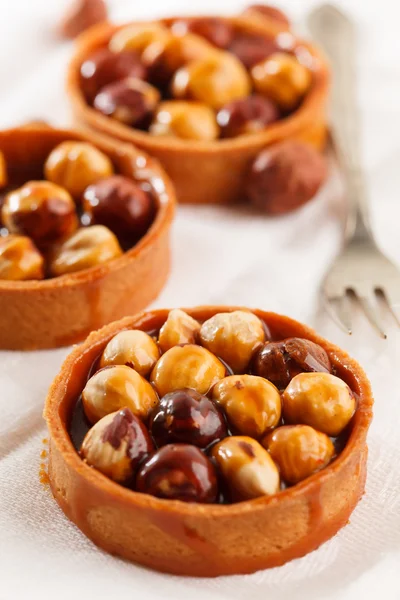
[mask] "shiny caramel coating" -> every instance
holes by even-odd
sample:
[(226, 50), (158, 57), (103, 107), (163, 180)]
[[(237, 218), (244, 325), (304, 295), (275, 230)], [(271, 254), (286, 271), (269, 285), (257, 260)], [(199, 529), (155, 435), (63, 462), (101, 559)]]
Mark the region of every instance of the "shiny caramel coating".
[(146, 125), (149, 118), (155, 109), (160, 99), (160, 93), (156, 88), (148, 83), (136, 78), (126, 78), (126, 79), (116, 82), (110, 84), (101, 89), (94, 99), (94, 108), (104, 115), (112, 118), (126, 125), (141, 127)]
[(165, 352), (174, 346), (184, 344), (195, 344), (200, 330), (200, 323), (185, 312), (179, 309), (173, 309), (168, 314), (167, 319), (159, 331), (158, 343), (162, 351)]
[(0, 280), (16, 281), (39, 280), (44, 278), (44, 261), (43, 257), (30, 238), (24, 236), (14, 235), (9, 235), (4, 237), (0, 237)]
[(219, 137), (219, 128), (216, 120), (215, 113), (210, 107), (203, 103), (190, 101), (175, 101), (161, 102), (158, 106), (149, 129), (151, 135), (172, 137), (189, 140), (206, 141), (213, 141)]
[(144, 24), (138, 23), (136, 24), (131, 24), (120, 29), (113, 35), (109, 43), (109, 48), (111, 51), (116, 53), (129, 50), (134, 50), (140, 54), (153, 42), (167, 39), (172, 35), (168, 28), (159, 23), (154, 23)]
[(148, 376), (160, 356), (160, 351), (156, 343), (151, 336), (140, 330), (126, 330), (120, 332), (109, 341), (104, 350), (101, 356), (100, 363), (101, 368), (112, 365), (125, 365), (132, 368), (144, 377)]

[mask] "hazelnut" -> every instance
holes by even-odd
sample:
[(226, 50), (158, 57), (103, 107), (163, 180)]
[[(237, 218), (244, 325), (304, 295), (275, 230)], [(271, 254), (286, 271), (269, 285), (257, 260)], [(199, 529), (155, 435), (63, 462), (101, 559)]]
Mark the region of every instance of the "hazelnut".
[(158, 342), (161, 349), (164, 352), (177, 345), (188, 344), (195, 344), (200, 330), (200, 324), (192, 317), (180, 309), (173, 309), (168, 313), (168, 317), (164, 324), (160, 329)]
[(127, 330), (120, 332), (111, 339), (106, 346), (101, 356), (100, 363), (101, 368), (112, 365), (125, 365), (132, 368), (144, 377), (148, 376), (160, 356), (159, 348), (151, 336), (140, 330)]
[(9, 235), (5, 237), (0, 237), (0, 280), (8, 280), (21, 281), (39, 279), (44, 279), (44, 259), (29, 237), (14, 235)]
[(179, 500), (187, 502), (211, 503), (216, 501), (218, 492), (216, 472), (212, 463), (197, 447), (186, 444), (170, 444), (161, 448), (142, 464), (139, 470), (136, 481), (136, 488), (138, 492), (149, 494), (161, 498)]
[(103, 226), (98, 225), (80, 229), (59, 245), (54, 248), (51, 254), (50, 265), (50, 271), (53, 276), (58, 276), (79, 271), (99, 265), (121, 256), (123, 252), (116, 237), (110, 230)]
[(94, 107), (103, 114), (127, 125), (139, 127), (145, 127), (154, 110), (160, 99), (160, 93), (155, 87), (139, 79), (128, 78), (121, 81), (112, 83), (104, 87), (96, 96), (94, 100)]
[(260, 348), (254, 356), (253, 367), (253, 372), (257, 375), (269, 380), (280, 389), (284, 389), (290, 382), (294, 376), (302, 372), (331, 372), (331, 365), (329, 357), (326, 351), (319, 345), (309, 340), (301, 338), (288, 338), (282, 341), (267, 343)]
[(59, 35), (64, 38), (73, 39), (87, 29), (97, 24), (107, 20), (107, 8), (105, 0), (73, 0), (67, 12), (64, 16), (58, 28)]
[(154, 116), (151, 124), (149, 130), (152, 135), (174, 137), (185, 139), (203, 141), (212, 141), (219, 137), (219, 130), (214, 111), (206, 105), (198, 102), (186, 101), (166, 101), (160, 103)]
[(232, 55), (221, 51), (211, 58), (191, 62), (177, 71), (172, 81), (171, 87), (174, 97), (190, 99), (205, 103), (216, 109), (220, 108), (231, 101), (248, 96), (251, 90), (251, 85), (248, 74), (241, 63)]
[(2, 221), (9, 232), (28, 236), (40, 247), (56, 241), (74, 232), (78, 226), (78, 220), (75, 205), (70, 195), (65, 189), (47, 181), (30, 181), (7, 195), (2, 208)]
[(355, 398), (350, 388), (343, 380), (329, 373), (301, 373), (293, 378), (283, 393), (283, 415), (286, 423), (309, 425), (330, 436), (336, 436), (340, 434), (352, 418), (356, 408)]
[(268, 452), (255, 440), (246, 436), (232, 436), (224, 439), (212, 448), (211, 454), (215, 461), (225, 483), (229, 490), (233, 500), (240, 501), (255, 498), (266, 495), (276, 494), (280, 488), (280, 479), (278, 469)]
[(272, 54), (277, 51), (277, 45), (275, 39), (272, 37), (257, 35), (252, 35), (243, 33), (236, 36), (229, 47), (230, 52), (237, 57), (246, 68), (250, 69), (256, 64), (264, 60)]
[(6, 187), (8, 182), (7, 169), (6, 162), (4, 154), (0, 151), (0, 188), (2, 188)]
[(96, 423), (85, 436), (79, 453), (85, 462), (116, 482), (124, 484), (131, 482), (138, 465), (145, 456), (154, 450), (154, 445), (145, 426), (127, 407), (105, 416)]
[(226, 437), (227, 431), (224, 417), (211, 400), (192, 389), (182, 389), (169, 393), (163, 397), (150, 418), (150, 423), (149, 427), (152, 435), (158, 446), (173, 442), (179, 442), (188, 443), (203, 448), (214, 442)]
[(251, 70), (251, 74), (256, 91), (272, 100), (284, 111), (291, 111), (297, 107), (311, 85), (312, 79), (311, 72), (294, 57), (284, 52), (276, 52), (264, 60), (254, 65)]
[(105, 225), (118, 236), (127, 240), (138, 239), (144, 235), (153, 221), (155, 212), (155, 204), (152, 196), (129, 178), (118, 175), (103, 179), (89, 186), (83, 194), (83, 207), (88, 219), (87, 223)]
[(238, 310), (230, 313), (218, 313), (203, 323), (201, 327), (199, 336), (201, 344), (211, 352), (226, 362), (234, 372), (244, 372), (248, 366), (253, 354), (257, 347), (265, 341), (265, 334), (262, 322), (257, 316), (250, 312)]
[(168, 350), (157, 362), (151, 374), (151, 381), (156, 389), (160, 397), (165, 395), (170, 392), (181, 389), (186, 388), (194, 389), (201, 394), (206, 394), (214, 384), (225, 376), (226, 370), (224, 365), (210, 352), (203, 347), (192, 344), (180, 346), (176, 346)]
[(246, 10), (242, 13), (245, 15), (254, 16), (258, 18), (263, 17), (267, 18), (269, 20), (275, 21), (284, 27), (288, 29), (290, 28), (290, 22), (287, 16), (280, 10), (274, 6), (263, 4), (252, 4), (246, 8)]
[(76, 200), (80, 200), (84, 191), (88, 186), (102, 178), (112, 175), (114, 170), (111, 160), (102, 152), (90, 143), (73, 141), (64, 141), (51, 151), (47, 159), (45, 165), (45, 175), (48, 180), (65, 188)]
[(247, 375), (236, 375), (227, 377), (218, 382), (212, 389), (212, 399), (223, 408), (230, 424), (239, 434), (247, 435), (258, 439), (269, 430), (277, 425), (281, 416), (281, 397), (276, 387), (264, 378), (245, 374)]
[(126, 26), (118, 30), (112, 37), (109, 43), (109, 47), (111, 51), (116, 53), (128, 50), (134, 50), (140, 54), (145, 50), (147, 46), (156, 41), (161, 41), (170, 37), (171, 33), (168, 28), (159, 23), (154, 23), (144, 24), (139, 23)]
[(95, 423), (107, 415), (123, 408), (129, 408), (135, 416), (143, 420), (147, 419), (151, 411), (158, 402), (157, 396), (149, 382), (130, 367), (124, 365), (108, 366), (98, 371), (88, 381), (82, 393), (82, 401), (85, 414), (91, 423)]
[(174, 23), (171, 29), (184, 37), (189, 31), (205, 39), (214, 46), (221, 49), (227, 49), (234, 37), (234, 28), (228, 20), (216, 17), (201, 17), (184, 20), (181, 20)]
[(221, 129), (221, 133), (222, 137), (234, 137), (239, 135), (255, 133), (263, 130), (269, 125), (279, 119), (279, 112), (275, 104), (267, 98), (255, 95), (246, 98), (234, 101), (221, 108), (217, 115), (217, 122)]
[(262, 440), (262, 444), (269, 452), (272, 458), (279, 468), (281, 476), (288, 484), (295, 484), (299, 482), (325, 467), (330, 462), (334, 455), (335, 451), (334, 445), (328, 436), (318, 431), (307, 425), (290, 425), (277, 428)]
[(267, 148), (258, 154), (250, 168), (245, 185), (245, 192), (250, 203), (263, 212), (270, 215), (279, 215), (295, 210), (313, 198), (323, 183), (327, 175), (327, 168), (324, 156), (309, 145), (295, 140), (288, 140)]

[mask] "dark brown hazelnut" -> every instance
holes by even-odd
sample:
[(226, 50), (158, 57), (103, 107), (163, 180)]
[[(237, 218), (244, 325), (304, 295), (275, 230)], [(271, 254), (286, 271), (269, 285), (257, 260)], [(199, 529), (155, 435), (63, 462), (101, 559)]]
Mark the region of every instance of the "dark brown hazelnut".
[(226, 424), (223, 415), (211, 400), (192, 389), (181, 389), (163, 396), (151, 417), (149, 427), (153, 437), (159, 447), (168, 443), (179, 442), (188, 443), (203, 448), (227, 436)]
[(146, 126), (146, 122), (151, 116), (160, 99), (160, 93), (156, 88), (145, 82), (139, 79), (132, 78), (128, 78), (121, 81), (112, 83), (106, 86), (95, 96), (94, 103), (94, 107), (101, 113), (127, 125), (139, 127)]
[(291, 24), (286, 14), (285, 14), (279, 9), (274, 6), (263, 4), (253, 4), (246, 8), (243, 14), (248, 15), (267, 18), (269, 20), (275, 21), (281, 25), (289, 29)]
[(252, 35), (243, 33), (236, 36), (233, 40), (229, 48), (229, 49), (244, 65), (248, 69), (265, 59), (278, 50), (275, 39), (272, 37), (257, 35)]
[(224, 49), (228, 48), (234, 37), (234, 31), (233, 27), (228, 20), (216, 17), (201, 17), (178, 22), (174, 24), (174, 28), (178, 31), (178, 27), (180, 32), (189, 31), (204, 38), (213, 45), (219, 48)]
[(257, 375), (267, 379), (280, 389), (284, 389), (296, 375), (302, 372), (320, 372), (331, 373), (331, 365), (329, 357), (326, 351), (319, 345), (309, 340), (301, 338), (288, 338), (282, 341), (267, 343), (258, 350), (254, 358), (253, 365), (253, 372)]
[(261, 96), (255, 95), (249, 97), (231, 102), (222, 108), (217, 115), (217, 121), (220, 128), (222, 137), (234, 137), (239, 135), (255, 133), (263, 130), (270, 124), (279, 119), (279, 112), (277, 106), (270, 100)]
[(216, 471), (211, 461), (195, 446), (184, 444), (170, 444), (161, 448), (142, 464), (137, 476), (136, 485), (136, 491), (162, 498), (179, 500), (188, 502), (211, 503), (216, 501), (218, 492)]
[(284, 214), (298, 208), (313, 198), (323, 183), (327, 175), (327, 168), (324, 156), (311, 146), (296, 140), (287, 140), (264, 150), (257, 156), (250, 168), (245, 186), (245, 190), (248, 200), (256, 207), (267, 214), (274, 215)]
[(107, 20), (107, 8), (105, 0), (73, 0), (71, 4), (58, 27), (58, 32), (61, 37), (72, 39), (76, 37), (85, 30), (94, 25)]

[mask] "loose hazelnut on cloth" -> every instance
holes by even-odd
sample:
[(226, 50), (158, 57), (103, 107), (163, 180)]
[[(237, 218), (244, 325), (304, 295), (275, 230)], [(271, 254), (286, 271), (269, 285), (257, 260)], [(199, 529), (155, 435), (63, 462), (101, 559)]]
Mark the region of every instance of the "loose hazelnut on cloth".
[(75, 38), (81, 33), (90, 27), (101, 22), (106, 21), (108, 16), (107, 7), (105, 0), (70, 0), (70, 5), (67, 12), (64, 16), (58, 27), (58, 33), (61, 37), (71, 39)]
[(0, 280), (18, 281), (39, 280), (44, 278), (44, 259), (29, 237), (14, 235), (9, 235), (5, 237), (0, 237)]
[(288, 140), (276, 144), (260, 152), (249, 169), (245, 186), (245, 194), (250, 203), (263, 212), (270, 215), (279, 215), (295, 210), (313, 198), (327, 177), (327, 167), (325, 157), (309, 145), (295, 140)]
[(158, 342), (161, 349), (164, 352), (177, 345), (188, 344), (195, 344), (200, 330), (200, 323), (195, 319), (180, 309), (173, 309), (168, 314), (167, 319), (161, 328), (159, 334)]
[(111, 51), (116, 53), (128, 50), (134, 50), (140, 54), (152, 43), (156, 41), (162, 41), (167, 39), (172, 35), (169, 29), (160, 23), (152, 23), (146, 24), (138, 23), (129, 25), (118, 30), (111, 38), (109, 44), (109, 48)]
[(126, 330), (119, 333), (110, 340), (106, 346), (101, 356), (100, 363), (100, 369), (112, 365), (125, 365), (132, 368), (144, 377), (148, 376), (160, 356), (160, 351), (156, 343), (151, 336), (140, 330)]
[(226, 138), (235, 137), (239, 135), (255, 133), (264, 130), (267, 126), (276, 121), (279, 117), (279, 112), (275, 104), (270, 100), (259, 95), (254, 95), (242, 99), (231, 102), (220, 109), (217, 115), (217, 122), (221, 130), (221, 136)]
[(6, 186), (8, 182), (7, 172), (7, 168), (5, 159), (4, 155), (1, 151), (0, 154), (0, 188), (2, 188)]
[(175, 101), (161, 102), (158, 106), (149, 129), (151, 135), (174, 137), (184, 139), (204, 141), (211, 141), (219, 138), (219, 130), (214, 111), (207, 105), (199, 102), (187, 101)]
[(244, 33), (240, 33), (234, 38), (228, 50), (239, 59), (248, 70), (256, 64), (264, 60), (277, 51), (277, 43), (274, 37), (270, 36), (265, 36), (254, 34), (252, 35)]
[(218, 17), (200, 17), (200, 18), (181, 20), (175, 22), (172, 26), (172, 30), (183, 36), (189, 31), (205, 39), (214, 46), (221, 49), (227, 49), (229, 46), (234, 36), (234, 29), (231, 23), (228, 21)]
[(101, 89), (94, 99), (94, 107), (104, 115), (112, 118), (126, 125), (140, 127), (150, 118), (160, 99), (160, 94), (158, 90), (150, 84), (139, 79), (129, 78), (116, 82), (110, 84)]

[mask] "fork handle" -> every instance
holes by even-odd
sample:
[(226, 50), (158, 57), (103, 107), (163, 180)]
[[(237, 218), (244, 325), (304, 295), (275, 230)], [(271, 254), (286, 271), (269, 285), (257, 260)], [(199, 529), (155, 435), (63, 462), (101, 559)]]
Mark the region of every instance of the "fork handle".
[(313, 36), (326, 53), (331, 64), (334, 82), (331, 97), (331, 130), (333, 141), (345, 179), (349, 208), (346, 221), (345, 234), (346, 240), (355, 237), (361, 239), (372, 238), (366, 186), (360, 159), (360, 126), (356, 95), (357, 83), (355, 62), (356, 46), (356, 29), (352, 21), (334, 6), (327, 4), (316, 8), (308, 17), (308, 25)]

